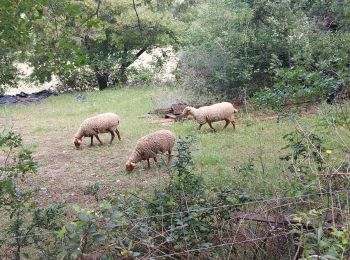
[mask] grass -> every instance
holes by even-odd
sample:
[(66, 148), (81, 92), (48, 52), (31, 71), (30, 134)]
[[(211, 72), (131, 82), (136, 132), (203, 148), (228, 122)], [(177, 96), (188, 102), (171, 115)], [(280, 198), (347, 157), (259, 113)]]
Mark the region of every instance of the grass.
[[(28, 185), (41, 187), (37, 198), (40, 204), (48, 204), (53, 202), (78, 203), (83, 206), (91, 205), (95, 198), (83, 194), (86, 187), (100, 181), (102, 196), (116, 194), (129, 189), (156, 187), (166, 181), (166, 167), (151, 164), (151, 169), (147, 171), (145, 161), (130, 175), (125, 172), (124, 165), (136, 142), (141, 136), (161, 128), (168, 128), (180, 136), (195, 134), (197, 138), (193, 153), (197, 169), (211, 185), (220, 187), (229, 184), (239, 186), (241, 181), (245, 182), (245, 189), (249, 189), (258, 194), (263, 193), (273, 195), (285, 193), (286, 185), (285, 165), (278, 159), (281, 154), (281, 148), (286, 145), (283, 136), (295, 128), (295, 122), (284, 120), (278, 123), (274, 120), (260, 120), (249, 115), (239, 114), (236, 132), (229, 128), (214, 133), (205, 125), (200, 132), (196, 130), (197, 126), (196, 122), (188, 120), (169, 126), (151, 124), (152, 117), (144, 116), (155, 108), (150, 98), (158, 93), (156, 88), (117, 89), (86, 93), (86, 102), (77, 102), (74, 94), (65, 94), (49, 98), (40, 104), (36, 104), (0, 107), (0, 126), (7, 128), (11, 127), (22, 135), (25, 145), (34, 150), (34, 157), (39, 163), (39, 172), (27, 180)], [(80, 124), (86, 118), (102, 112), (114, 112), (121, 117), (120, 130), (122, 141), (115, 140), (111, 146), (107, 144), (110, 138), (109, 134), (100, 135), (104, 145), (89, 146), (89, 138), (83, 139), (83, 150), (76, 150), (72, 142), (74, 135)], [(329, 146), (338, 152), (349, 143), (348, 131), (342, 129), (340, 134), (345, 141), (340, 143), (333, 140), (329, 135), (331, 128), (323, 127), (320, 134), (326, 138)], [(298, 123), (307, 126), (313, 131), (317, 131), (320, 125), (321, 115), (314, 115), (298, 119)], [(254, 163), (254, 170), (252, 175), (240, 173), (239, 169), (246, 166), (250, 160)], [(225, 122), (213, 123), (216, 129), (221, 129)]]

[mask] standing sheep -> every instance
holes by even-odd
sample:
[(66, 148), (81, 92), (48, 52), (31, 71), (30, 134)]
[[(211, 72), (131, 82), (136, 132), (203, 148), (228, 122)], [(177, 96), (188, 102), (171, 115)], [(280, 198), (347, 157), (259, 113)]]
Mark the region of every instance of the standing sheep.
[(104, 113), (85, 119), (80, 126), (80, 127), (75, 135), (74, 142), (76, 148), (79, 148), (82, 142), (82, 137), (91, 137), (91, 147), (93, 144), (93, 135), (102, 145), (102, 143), (98, 135), (100, 133), (105, 133), (110, 132), (111, 136), (110, 145), (115, 137), (115, 132), (117, 135), (119, 140), (121, 140), (119, 130), (118, 132), (117, 126), (119, 125), (120, 121), (119, 117), (113, 113)]
[(156, 163), (157, 161), (156, 156), (159, 152), (161, 153), (168, 152), (168, 164), (170, 163), (172, 150), (175, 142), (176, 137), (175, 134), (168, 130), (160, 130), (153, 133), (147, 135), (138, 140), (135, 147), (126, 164), (126, 171), (129, 172), (133, 171), (137, 163), (143, 160), (147, 160), (148, 164), (148, 168), (150, 168), (150, 163), (149, 158), (153, 158)]
[(199, 124), (198, 130), (200, 130), (202, 126), (206, 123), (208, 123), (210, 128), (216, 131), (213, 127), (211, 123), (213, 122), (225, 120), (226, 122), (224, 128), (226, 128), (230, 122), (235, 130), (235, 120), (234, 113), (238, 111), (233, 107), (233, 104), (226, 102), (219, 103), (208, 106), (204, 106), (197, 109), (193, 107), (187, 107), (183, 110), (182, 115), (186, 116), (191, 115)]

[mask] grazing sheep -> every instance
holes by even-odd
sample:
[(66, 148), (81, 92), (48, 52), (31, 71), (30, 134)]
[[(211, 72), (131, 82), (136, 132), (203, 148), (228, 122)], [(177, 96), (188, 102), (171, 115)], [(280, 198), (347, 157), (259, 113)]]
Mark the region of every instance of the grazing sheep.
[(121, 140), (119, 130), (118, 132), (117, 126), (119, 125), (120, 121), (119, 117), (113, 113), (104, 113), (85, 119), (80, 126), (80, 127), (75, 135), (74, 142), (76, 148), (79, 148), (82, 142), (82, 137), (91, 137), (91, 147), (93, 144), (93, 135), (102, 145), (102, 143), (98, 135), (100, 133), (105, 133), (110, 132), (111, 136), (110, 145), (115, 137), (115, 132), (117, 135), (119, 140)]
[(172, 149), (174, 145), (176, 137), (175, 134), (168, 130), (160, 130), (153, 133), (147, 135), (139, 139), (135, 147), (126, 164), (126, 171), (129, 172), (133, 171), (137, 163), (143, 160), (147, 160), (148, 164), (148, 168), (150, 168), (150, 163), (149, 158), (153, 158), (156, 163), (157, 161), (156, 156), (159, 152), (161, 153), (168, 152), (168, 165), (171, 158)]
[(238, 111), (233, 107), (233, 104), (226, 102), (219, 103), (208, 106), (204, 106), (197, 109), (193, 107), (187, 107), (183, 110), (182, 115), (186, 116), (191, 115), (199, 124), (198, 130), (200, 130), (202, 126), (206, 123), (208, 123), (210, 128), (216, 131), (213, 127), (211, 123), (216, 121), (220, 121), (225, 120), (226, 122), (224, 128), (226, 128), (230, 122), (235, 130), (235, 120), (234, 113)]

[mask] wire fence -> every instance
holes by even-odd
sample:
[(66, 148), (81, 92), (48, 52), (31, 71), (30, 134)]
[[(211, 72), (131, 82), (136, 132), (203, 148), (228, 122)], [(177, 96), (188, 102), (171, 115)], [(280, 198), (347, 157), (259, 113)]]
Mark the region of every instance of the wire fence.
[[(300, 203), (300, 202), (307, 203), (313, 203), (315, 197), (330, 196), (335, 196), (341, 194), (345, 194), (350, 195), (350, 189), (342, 189), (344, 190), (339, 190), (309, 194), (300, 195), (296, 196), (280, 197), (250, 201), (239, 203), (229, 204), (217, 206), (204, 207), (193, 209), (188, 208), (188, 210), (165, 213), (161, 214), (157, 214), (149, 216), (128, 219), (129, 222), (141, 222), (145, 220), (157, 218), (162, 218), (170, 216), (181, 215), (196, 212), (217, 210), (218, 209), (234, 208), (247, 206), (255, 204), (259, 204), (272, 202), (287, 202), (285, 206), (288, 206)], [(0, 241), (8, 239), (20, 238), (18, 237), (10, 237), (8, 238), (0, 238)], [(290, 201), (291, 200), (299, 200), (289, 203), (286, 201)], [(126, 225), (128, 224), (123, 224), (115, 226), (117, 227)], [(277, 207), (283, 207), (283, 204)], [(53, 232), (46, 232), (51, 234), (55, 232)], [(306, 201), (303, 199), (309, 199)], [(24, 235), (19, 237), (25, 237)]]
[(309, 199), (315, 196), (335, 195), (346, 192), (349, 193), (350, 191), (346, 189), (347, 190), (340, 190), (329, 192), (321, 192), (312, 194), (293, 196), (286, 197), (282, 197), (267, 199), (257, 200), (240, 203), (230, 204), (218, 206), (207, 207), (195, 209), (189, 209), (185, 211), (180, 211), (161, 214), (153, 215), (151, 216), (136, 218), (129, 221), (141, 221), (146, 219), (164, 217), (168, 216), (177, 215), (194, 212), (206, 211), (225, 208), (233, 208), (255, 204), (260, 203), (274, 202), (291, 200), (294, 199), (303, 199), (307, 198)]
[[(301, 201), (304, 202), (310, 202), (310, 198), (317, 196), (333, 195), (334, 196), (343, 193), (350, 193), (350, 190), (347, 189), (343, 190), (338, 190), (330, 192), (321, 192), (310, 194), (300, 195), (296, 196), (280, 197), (265, 199), (250, 201), (239, 203), (229, 204), (217, 206), (204, 207), (195, 209), (188, 209), (184, 211), (179, 211), (148, 216), (129, 219), (129, 222), (139, 222), (145, 220), (156, 218), (162, 218), (170, 216), (181, 215), (191, 213), (193, 212), (210, 211), (218, 209), (231, 208), (235, 208), (260, 203), (277, 202), (293, 200), (309, 199), (309, 201)], [(35, 234), (19, 236), (15, 237), (4, 237), (0, 238), (0, 242), (1, 241), (9, 239), (21, 238), (31, 236), (39, 236), (40, 234)], [(45, 232), (48, 234), (52, 234), (55, 232)], [(115, 227), (123, 226), (127, 224), (123, 224), (122, 225), (118, 225)], [(295, 202), (291, 204), (299, 203)]]
[[(200, 208), (154, 215), (127, 219), (122, 223), (118, 221), (114, 222), (113, 230), (120, 228), (124, 237), (133, 240), (134, 247), (143, 250), (141, 258), (166, 259), (191, 258), (202, 254), (207, 257), (211, 256), (208, 252), (219, 251), (215, 253), (227, 259), (243, 257), (248, 250), (253, 254), (263, 256), (267, 251), (276, 252), (284, 249), (284, 253), (278, 253), (286, 257), (286, 251), (289, 259), (295, 259), (298, 250), (293, 243), (288, 242), (295, 237), (290, 228), (291, 223), (278, 222), (287, 213), (296, 213), (300, 210), (322, 208), (326, 214), (321, 217), (323, 228), (327, 229), (326, 222), (332, 226), (343, 226), (348, 227), (350, 215), (349, 208), (349, 189), (340, 190), (295, 196), (270, 198), (240, 203)], [(210, 217), (216, 218), (216, 225), (210, 233), (214, 234), (203, 243), (203, 239), (198, 238), (200, 231), (195, 230), (191, 225), (174, 223), (182, 219), (184, 223), (191, 213), (210, 213)], [(50, 231), (32, 234), (0, 238), (3, 245), (17, 239), (29, 238), (44, 239), (57, 235), (57, 232)], [(179, 250), (173, 247), (177, 240), (171, 237), (175, 234), (184, 236), (179, 239), (186, 243), (184, 237), (189, 235), (202, 241), (197, 245), (190, 243)], [(248, 217), (249, 213), (256, 213), (262, 216), (272, 216), (274, 220), (265, 220), (261, 218), (257, 221)], [(219, 220), (218, 214), (223, 209), (231, 215), (226, 219)], [(233, 212), (242, 212), (247, 217), (236, 218), (232, 216)], [(142, 235), (139, 230), (142, 226), (147, 228), (147, 232)], [(107, 246), (113, 248), (119, 248), (118, 242)], [(98, 253), (106, 247), (102, 247), (91, 252)], [(283, 244), (278, 244), (279, 239), (284, 239)], [(312, 227), (308, 232), (313, 232), (316, 227)], [(160, 225), (151, 225), (156, 222)]]
[(248, 243), (270, 239), (276, 238), (279, 237), (284, 237), (289, 235), (288, 231), (284, 233), (276, 235), (262, 237), (244, 240), (245, 241), (236, 241), (229, 243), (224, 243), (217, 245), (205, 247), (197, 248), (183, 251), (175, 253), (170, 254), (166, 254), (153, 257), (156, 259), (160, 258), (164, 258), (182, 255), (186, 255), (190, 253), (194, 253), (194, 252), (210, 250), (212, 249), (225, 247), (234, 245), (238, 245)]

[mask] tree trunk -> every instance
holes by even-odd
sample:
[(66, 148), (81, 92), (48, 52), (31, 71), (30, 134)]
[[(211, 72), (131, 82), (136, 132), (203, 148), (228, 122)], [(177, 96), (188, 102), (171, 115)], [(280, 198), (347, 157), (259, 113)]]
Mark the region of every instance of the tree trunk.
[(96, 75), (95, 73), (98, 82), (99, 90), (102, 90), (107, 88), (108, 86), (108, 81), (109, 75), (108, 73), (104, 73), (96, 72)]
[(124, 63), (124, 65), (123, 63), (119, 69), (119, 73), (118, 78), (119, 83), (123, 84), (126, 83), (127, 79), (126, 70), (128, 65)]

